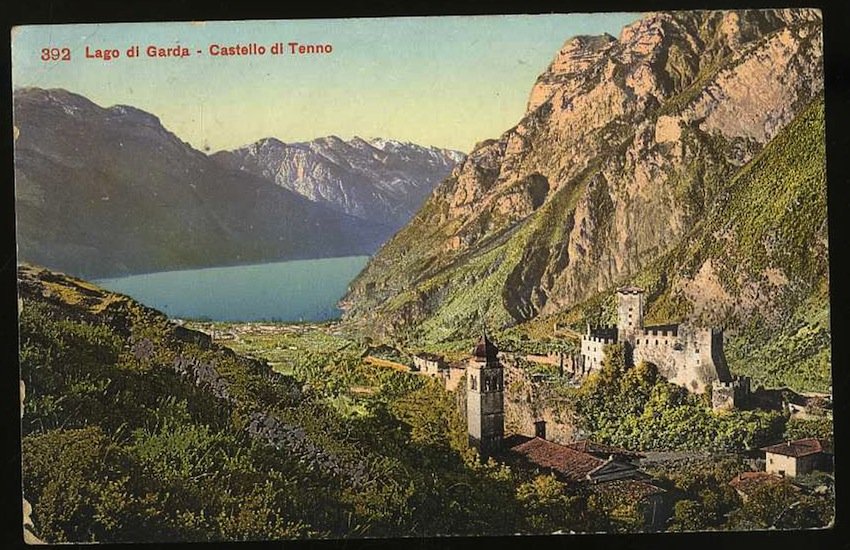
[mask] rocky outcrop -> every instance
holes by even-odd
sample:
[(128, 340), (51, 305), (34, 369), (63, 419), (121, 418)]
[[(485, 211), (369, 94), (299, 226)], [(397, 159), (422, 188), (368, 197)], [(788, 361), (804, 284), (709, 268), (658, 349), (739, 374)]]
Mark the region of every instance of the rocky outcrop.
[(379, 332), (405, 332), (431, 339), (451, 337), (482, 313), (495, 325), (505, 326), (568, 308), (635, 275), (678, 245), (727, 191), (735, 175), (823, 91), (821, 21), (818, 11), (804, 9), (658, 13), (647, 15), (614, 36), (570, 38), (534, 85), (524, 119), (497, 139), (481, 142), (438, 188), (416, 217), (379, 251), (353, 285), (343, 304), (347, 319)]
[(262, 411), (255, 411), (250, 415), (246, 430), (252, 437), (256, 438), (277, 449), (297, 458), (309, 468), (323, 471), (339, 477), (348, 485), (358, 489), (370, 482), (375, 482), (375, 476), (370, 472), (367, 464), (363, 461), (347, 464), (312, 441), (302, 427), (283, 423), (273, 415)]

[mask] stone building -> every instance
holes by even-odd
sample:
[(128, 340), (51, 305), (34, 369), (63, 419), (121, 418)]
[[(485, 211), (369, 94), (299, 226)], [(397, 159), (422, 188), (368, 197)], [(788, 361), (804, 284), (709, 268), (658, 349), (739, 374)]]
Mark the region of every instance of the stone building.
[(815, 438), (808, 438), (793, 441), (789, 441), (762, 448), (765, 453), (765, 471), (783, 476), (793, 477), (806, 474), (818, 469), (828, 469), (829, 455), (826, 442)]
[(564, 445), (547, 439), (546, 422), (540, 418), (534, 422), (534, 437), (518, 434), (505, 437), (504, 390), (505, 375), (498, 349), (484, 333), (475, 348), (466, 368), (467, 401), (466, 406), (469, 445), (477, 449), (482, 459), (493, 458), (527, 470), (553, 474), (561, 481), (572, 486), (581, 485), (605, 499), (614, 499), (617, 503), (628, 502), (633, 514), (640, 516), (649, 529), (659, 528), (670, 512), (665, 490), (653, 484), (651, 476), (639, 469), (639, 462), (644, 455), (625, 449), (584, 440)]
[(748, 400), (751, 393), (750, 377), (737, 377), (730, 382), (726, 382), (719, 380), (712, 381), (712, 408), (715, 410), (732, 410)]
[(618, 343), (618, 335), (616, 327), (597, 327), (592, 329), (588, 326), (586, 334), (582, 336), (577, 372), (582, 375), (601, 369), (604, 356), (604, 350), (605, 346)]
[(504, 436), (504, 372), (498, 357), (499, 350), (484, 333), (478, 342), (468, 363), (466, 371), (468, 437), (470, 446), (474, 446), (485, 459), (500, 450)]
[(442, 371), (441, 374), (446, 390), (452, 392), (456, 390), (459, 385), (460, 381), (464, 378), (466, 370), (463, 365), (450, 364), (448, 368)]
[[(748, 502), (750, 496), (760, 488), (766, 486), (774, 486), (782, 483), (782, 476), (772, 473), (760, 471), (747, 471), (739, 474), (728, 483), (739, 495), (744, 503)], [(799, 488), (793, 485), (789, 485), (790, 489), (794, 491), (799, 491)]]
[[(617, 326), (588, 328), (586, 334), (582, 336), (580, 356), (578, 362), (581, 373), (585, 374), (601, 368), (605, 346), (618, 343), (625, 344), (627, 360), (634, 364), (644, 361), (654, 364), (662, 375), (669, 381), (685, 387), (691, 392), (702, 393), (715, 382), (733, 384), (734, 380), (729, 372), (723, 352), (723, 333), (718, 329), (700, 328), (687, 324), (644, 326), (645, 299), (643, 289), (631, 286), (617, 289)], [(733, 390), (723, 405), (734, 404), (736, 396), (741, 397), (748, 384), (740, 382), (737, 395)]]
[(438, 375), (441, 371), (446, 369), (447, 367), (442, 357), (428, 353), (420, 353), (413, 356), (414, 369), (426, 374), (433, 375)]
[(505, 455), (509, 458), (521, 458), (527, 467), (532, 467), (547, 473), (552, 473), (561, 481), (568, 484), (581, 484), (594, 485), (619, 480), (647, 481), (653, 479), (650, 475), (640, 470), (633, 462), (621, 460), (612, 454), (603, 458), (568, 446), (555, 443), (538, 436), (533, 438), (526, 436), (514, 435), (507, 439)]
[[(581, 486), (603, 500), (611, 500), (617, 503), (619, 510), (627, 515), (641, 517), (646, 529), (655, 530), (662, 527), (671, 510), (671, 499), (666, 490), (654, 484), (652, 476), (639, 469), (638, 462), (644, 455), (629, 450), (585, 440), (563, 445), (547, 440), (544, 421), (535, 424), (535, 437), (511, 435), (504, 441), (502, 459), (516, 467), (552, 474), (560, 481), (572, 487)], [(625, 505), (629, 510), (620, 509)]]

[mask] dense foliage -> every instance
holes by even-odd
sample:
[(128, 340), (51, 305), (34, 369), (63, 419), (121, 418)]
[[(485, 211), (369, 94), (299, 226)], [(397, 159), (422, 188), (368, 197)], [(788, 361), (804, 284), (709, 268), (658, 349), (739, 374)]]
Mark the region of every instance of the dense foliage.
[(741, 507), (730, 513), (727, 528), (736, 530), (757, 529), (797, 529), (829, 526), (834, 520), (835, 513), (834, 502), (834, 490), (831, 484), (821, 486), (826, 490), (819, 493), (800, 490), (799, 485), (807, 480), (796, 479), (794, 484), (785, 479), (774, 484), (766, 484), (753, 488)]
[(747, 470), (746, 466), (735, 456), (720, 459), (714, 458), (710, 461), (698, 461), (691, 463), (676, 463), (673, 467), (652, 469), (652, 473), (658, 476), (659, 484), (670, 490), (679, 494), (680, 500), (674, 505), (673, 514), (669, 521), (668, 529), (672, 531), (698, 531), (723, 528), (729, 513), (741, 506), (741, 500), (729, 483), (737, 474)]
[(197, 342), (193, 335), (179, 337), (164, 317), (123, 298), (86, 287), (53, 283), (52, 301), (25, 295), (21, 319), (21, 370), (26, 389), (23, 426), (24, 497), (31, 503), (35, 534), (47, 542), (282, 539), (300, 537), (405, 536), (542, 532), (556, 528), (582, 530), (589, 512), (576, 510), (574, 499), (552, 495), (553, 488), (491, 461), (483, 465), (466, 443), (466, 429), (454, 396), (433, 379), (362, 363), (362, 349), (352, 341), (314, 330), (279, 339), (292, 354), (294, 377), (276, 375), (259, 362), (236, 355), (226, 348)]
[[(26, 392), (22, 430), (24, 497), (31, 503), (34, 532), (47, 542), (225, 540), (460, 534), (546, 533), (556, 531), (632, 531), (645, 529), (642, 505), (627, 495), (566, 485), (546, 472), (489, 461), (482, 464), (468, 444), (458, 395), (445, 391), (438, 380), (363, 361), (368, 346), (329, 327), (282, 327), (278, 333), (232, 340), (233, 347), (266, 358), (291, 375), (276, 374), (264, 363), (205, 340), (197, 333), (173, 327), (165, 317), (128, 299), (43, 271), (37, 286), (25, 284), (21, 318), (21, 373)], [(710, 446), (709, 441), (736, 448), (758, 443), (778, 429), (792, 434), (820, 426), (819, 419), (786, 424), (769, 413), (716, 416), (699, 400), (660, 380), (649, 364), (627, 370), (616, 348), (601, 371), (573, 395), (593, 437), (633, 448)], [(685, 487), (671, 476), (669, 481), (689, 494), (674, 512), (673, 528), (687, 529), (698, 516), (716, 517), (729, 511), (728, 495), (706, 496), (722, 483), (721, 475), (704, 482), (701, 490)], [(782, 521), (821, 521), (825, 504), (817, 500), (794, 506)]]
[(630, 368), (626, 366), (624, 346), (618, 344), (607, 346), (602, 368), (598, 373), (591, 374), (578, 390), (567, 390), (571, 395), (583, 429), (589, 437), (633, 449), (657, 450), (711, 449), (720, 451), (739, 450), (758, 447), (778, 439), (783, 433), (785, 418), (780, 412), (759, 410), (716, 413), (711, 410), (706, 396), (691, 394), (681, 387), (666, 381), (652, 364), (642, 362)]

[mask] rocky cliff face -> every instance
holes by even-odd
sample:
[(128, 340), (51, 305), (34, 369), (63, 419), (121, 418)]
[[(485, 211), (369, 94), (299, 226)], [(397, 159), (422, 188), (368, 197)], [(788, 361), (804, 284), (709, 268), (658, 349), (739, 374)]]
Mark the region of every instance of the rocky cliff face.
[(129, 106), (100, 107), (82, 96), (58, 89), (48, 90), (32, 88), (16, 91), (14, 98), (16, 215), (19, 259), (90, 277), (207, 266), (372, 253), (384, 239), (389, 228), (381, 221), (369, 221), (345, 215), (251, 174), (224, 167), (167, 131), (156, 116)]
[(267, 138), (242, 148), (213, 154), (213, 158), (227, 167), (244, 171), (269, 180), (310, 200), (322, 204), (340, 212), (366, 220), (381, 220), (391, 229), (386, 238), (410, 220), (436, 185), (450, 173), (455, 164), (465, 158), (461, 152), (378, 138), (367, 140), (357, 137), (345, 142), (335, 135), (306, 142), (286, 144), (274, 138)]
[[(410, 224), (383, 247), (352, 286), (344, 304), (347, 319), (379, 332), (402, 332), (429, 339), (455, 338), (481, 314), (494, 326), (506, 326), (570, 308), (638, 275), (692, 237), (692, 231), (730, 191), (730, 185), (780, 132), (820, 95), (823, 89), (821, 15), (815, 10), (749, 10), (745, 11), (654, 13), (623, 29), (620, 37), (576, 37), (568, 40), (530, 92), (527, 112), (520, 122), (497, 139), (481, 142), (437, 189)], [(781, 266), (768, 260), (762, 272), (747, 274), (747, 278), (790, 277)], [(825, 186), (812, 189), (824, 198), (823, 218), (804, 221), (825, 231)], [(689, 273), (663, 272), (666, 288)], [(723, 257), (722, 245), (736, 250), (736, 241), (715, 242), (713, 255)], [(693, 284), (684, 302), (698, 301), (700, 292)], [(817, 263), (825, 265), (825, 240)], [(712, 322), (721, 322), (726, 314), (717, 312)]]

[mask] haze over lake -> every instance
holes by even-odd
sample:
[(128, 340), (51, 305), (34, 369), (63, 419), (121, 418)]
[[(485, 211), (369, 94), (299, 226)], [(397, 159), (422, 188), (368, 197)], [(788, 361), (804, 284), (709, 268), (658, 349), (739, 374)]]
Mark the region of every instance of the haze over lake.
[(107, 289), (126, 294), (173, 317), (230, 321), (252, 321), (269, 320), (292, 321), (322, 321), (339, 318), (341, 312), (337, 306), (348, 285), (366, 264), (369, 256), (351, 256), (347, 257), (289, 261), (273, 263), (162, 272), (99, 280), (95, 282)]

